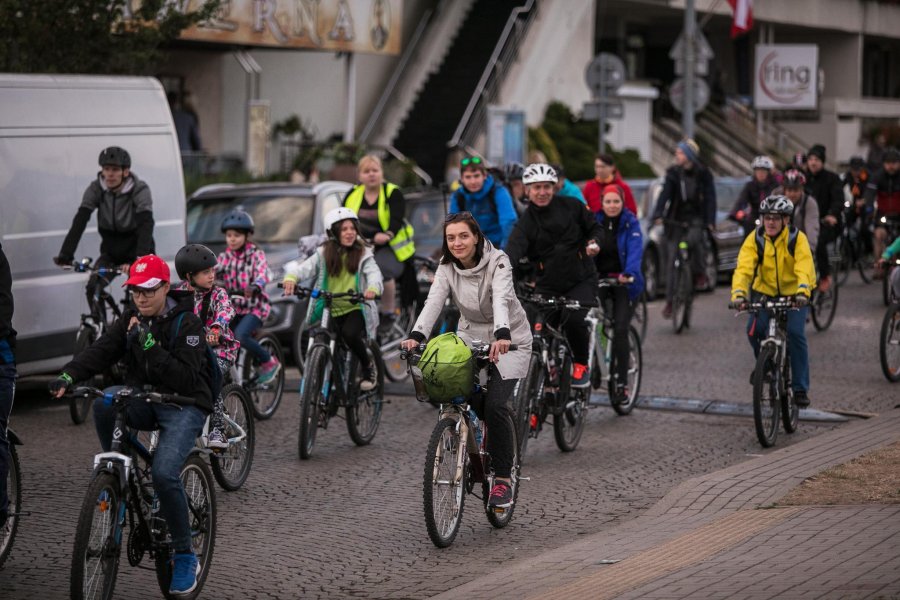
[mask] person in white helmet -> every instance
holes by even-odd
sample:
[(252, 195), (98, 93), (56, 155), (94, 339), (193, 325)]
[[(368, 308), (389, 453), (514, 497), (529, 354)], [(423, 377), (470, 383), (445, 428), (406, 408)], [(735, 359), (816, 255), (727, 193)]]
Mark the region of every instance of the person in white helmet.
[[(314, 288), (339, 293), (352, 290), (363, 294), (367, 301), (363, 304), (353, 303), (347, 298), (334, 298), (331, 313), (334, 329), (360, 361), (362, 376), (360, 384), (360, 391), (369, 391), (376, 386), (376, 366), (372, 364), (366, 351), (366, 339), (375, 337), (378, 324), (378, 313), (373, 299), (383, 291), (383, 277), (372, 252), (359, 235), (359, 222), (356, 213), (345, 207), (340, 207), (327, 212), (324, 223), (328, 238), (313, 255), (302, 262), (292, 261), (286, 265), (283, 285), (284, 295), (293, 295), (298, 281), (315, 278)], [(308, 322), (317, 321), (320, 315), (315, 301), (309, 301), (307, 317)]]

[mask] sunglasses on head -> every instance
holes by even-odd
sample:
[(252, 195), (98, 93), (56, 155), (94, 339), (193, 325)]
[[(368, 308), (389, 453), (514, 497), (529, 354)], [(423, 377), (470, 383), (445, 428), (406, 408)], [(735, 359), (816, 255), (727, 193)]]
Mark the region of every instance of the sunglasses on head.
[(451, 213), (447, 215), (445, 219), (445, 223), (449, 223), (461, 220), (474, 219), (472, 213), (468, 211), (463, 211), (461, 212)]
[(481, 165), (483, 162), (481, 158), (477, 156), (471, 157), (466, 157), (461, 160), (461, 166), (464, 167), (472, 165)]

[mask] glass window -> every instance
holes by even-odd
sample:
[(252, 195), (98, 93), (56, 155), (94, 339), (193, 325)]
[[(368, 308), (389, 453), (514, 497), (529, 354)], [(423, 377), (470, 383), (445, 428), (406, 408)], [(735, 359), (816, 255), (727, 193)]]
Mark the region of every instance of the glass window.
[(443, 202), (440, 197), (433, 200), (424, 200), (410, 203), (408, 207), (409, 220), (414, 229), (416, 245), (425, 248), (438, 248), (442, 247), (443, 225), (445, 214)]
[(301, 236), (312, 234), (313, 228), (312, 220), (314, 205), (313, 198), (308, 196), (249, 196), (242, 197), (219, 198), (211, 200), (196, 200), (188, 204), (187, 215), (187, 239), (193, 243), (217, 244), (223, 242), (223, 235), (220, 228), (224, 217), (235, 208), (240, 207), (251, 215), (254, 221), (255, 229), (254, 240), (262, 244), (279, 243), (296, 243)]

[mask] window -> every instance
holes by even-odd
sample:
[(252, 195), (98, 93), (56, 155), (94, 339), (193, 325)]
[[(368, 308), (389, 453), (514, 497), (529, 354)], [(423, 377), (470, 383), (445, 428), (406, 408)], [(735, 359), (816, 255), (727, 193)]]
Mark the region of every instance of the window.
[(291, 243), (295, 244), (301, 236), (313, 233), (313, 216), (314, 202), (311, 196), (249, 196), (211, 199), (197, 199), (189, 203), (187, 213), (187, 238), (191, 243), (221, 244), (224, 240), (220, 224), (233, 209), (240, 207), (253, 217), (255, 228), (254, 241), (264, 244)]

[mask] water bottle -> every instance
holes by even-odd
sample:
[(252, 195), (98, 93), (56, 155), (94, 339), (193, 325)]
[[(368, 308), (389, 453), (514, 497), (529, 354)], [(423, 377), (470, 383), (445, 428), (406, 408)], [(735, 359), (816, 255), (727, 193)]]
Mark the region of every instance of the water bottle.
[(469, 408), (470, 425), (475, 435), (475, 439), (478, 447), (480, 448), (482, 444), (482, 439), (483, 437), (481, 423), (476, 414), (473, 408)]

